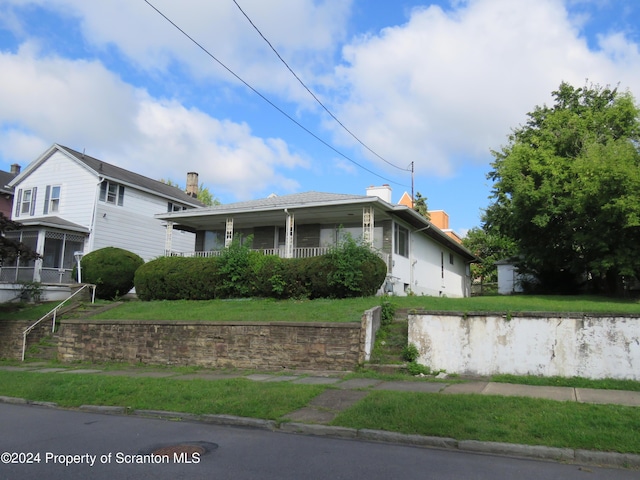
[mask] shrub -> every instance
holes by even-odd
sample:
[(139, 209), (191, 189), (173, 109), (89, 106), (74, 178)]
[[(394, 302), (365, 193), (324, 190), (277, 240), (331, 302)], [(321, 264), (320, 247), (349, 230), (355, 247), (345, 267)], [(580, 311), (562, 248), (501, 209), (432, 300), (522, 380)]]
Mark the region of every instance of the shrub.
[(81, 259), (82, 280), (96, 285), (96, 297), (109, 300), (125, 294), (134, 287), (134, 278), (136, 270), (145, 263), (143, 259), (134, 253), (126, 250), (114, 247), (106, 247), (89, 253)]
[(405, 361), (411, 362), (415, 362), (419, 356), (419, 352), (417, 346), (412, 343), (403, 347), (402, 352), (402, 356)]
[(384, 326), (390, 325), (393, 321), (395, 316), (396, 306), (389, 300), (386, 295), (381, 302), (381, 324)]
[(218, 280), (217, 267), (217, 258), (212, 258), (160, 257), (144, 264), (136, 272), (134, 281), (138, 297), (142, 300), (175, 300), (179, 299), (204, 300), (215, 298), (215, 291)]
[(255, 296), (277, 298), (339, 298), (374, 295), (386, 276), (386, 264), (366, 246), (362, 246), (349, 239), (327, 255), (300, 259), (284, 259), (249, 250), (250, 236), (243, 246), (237, 239), (219, 257), (205, 258), (163, 257), (149, 262), (139, 269), (135, 277), (135, 284), (138, 297), (143, 300), (164, 299), (202, 299), (250, 297)]
[(367, 246), (359, 244), (348, 234), (343, 242), (324, 257), (327, 262), (327, 284), (330, 290), (330, 297), (342, 298), (374, 295), (383, 283), (386, 275), (386, 266), (383, 260)]
[(244, 245), (238, 238), (233, 240), (229, 247), (225, 248), (218, 259), (218, 267), (219, 281), (216, 287), (215, 296), (221, 298), (235, 298), (250, 297), (253, 293), (255, 281), (251, 274), (250, 261), (251, 252), (248, 246), (252, 241), (252, 237), (249, 237)]

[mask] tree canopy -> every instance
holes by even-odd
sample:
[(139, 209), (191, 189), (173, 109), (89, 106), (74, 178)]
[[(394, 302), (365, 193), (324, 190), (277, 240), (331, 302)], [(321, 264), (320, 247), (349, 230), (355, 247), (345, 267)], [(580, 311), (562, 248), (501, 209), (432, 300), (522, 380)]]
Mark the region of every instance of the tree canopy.
[(552, 106), (538, 106), (529, 114), (527, 123), (513, 131), (506, 146), (492, 153), (495, 159), (488, 177), (494, 181), (491, 204), (485, 214), (485, 227), (513, 240), (522, 259), (520, 269), (536, 274), (542, 287), (553, 292), (588, 284), (598, 290), (618, 291), (627, 277), (638, 276), (640, 270), (640, 111), (631, 93), (594, 85), (577, 88), (563, 82), (557, 91), (552, 92), (554, 102)]
[(430, 219), (430, 215), (428, 211), (427, 198), (422, 196), (420, 192), (417, 192), (413, 204), (413, 210), (414, 210), (424, 217), (429, 220)]

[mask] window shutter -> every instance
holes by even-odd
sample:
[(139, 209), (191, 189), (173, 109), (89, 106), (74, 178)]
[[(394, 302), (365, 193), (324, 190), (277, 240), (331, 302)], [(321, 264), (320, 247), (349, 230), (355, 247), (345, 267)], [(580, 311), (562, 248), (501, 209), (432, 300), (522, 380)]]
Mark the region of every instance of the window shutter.
[(35, 213), (36, 197), (37, 191), (37, 187), (33, 187), (32, 192), (32, 200), (30, 212), (30, 216), (33, 216)]
[(107, 185), (107, 181), (105, 180), (103, 180), (100, 185), (100, 189), (99, 200), (104, 202), (105, 200), (106, 202)]
[(19, 189), (18, 191), (17, 198), (15, 202), (16, 207), (15, 210), (15, 217), (19, 217), (21, 205), (22, 195), (22, 189)]
[(47, 185), (46, 187), (45, 196), (45, 200), (44, 205), (43, 214), (48, 214), (49, 206), (50, 194), (51, 186)]
[(118, 191), (118, 198), (117, 203), (119, 206), (123, 206), (124, 194), (125, 187), (121, 185), (120, 184)]

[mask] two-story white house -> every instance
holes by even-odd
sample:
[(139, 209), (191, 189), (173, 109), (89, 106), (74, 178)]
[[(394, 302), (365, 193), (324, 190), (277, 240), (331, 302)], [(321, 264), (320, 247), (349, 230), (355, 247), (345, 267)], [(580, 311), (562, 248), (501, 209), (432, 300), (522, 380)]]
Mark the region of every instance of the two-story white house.
[[(167, 235), (167, 225), (154, 217), (157, 213), (179, 211), (204, 206), (194, 197), (197, 193), (197, 174), (191, 173), (187, 183), (189, 194), (177, 188), (118, 167), (56, 143), (8, 182), (14, 193), (12, 219), (22, 224), (23, 228), (19, 231), (6, 232), (6, 236), (24, 243), (41, 255), (39, 260), (27, 262), (16, 259), (0, 265), (0, 282), (11, 284), (34, 281), (45, 284), (72, 284), (71, 272), (76, 262), (74, 252), (87, 253), (108, 246), (118, 247), (135, 253), (147, 261), (164, 254)], [(172, 244), (186, 250), (194, 249), (195, 234), (177, 231), (171, 237)]]
[(263, 199), (156, 215), (158, 219), (175, 224), (172, 231), (184, 230), (196, 233), (196, 251), (184, 251), (170, 241), (167, 254), (190, 256), (215, 256), (235, 238), (252, 236), (251, 248), (286, 258), (295, 258), (322, 255), (340, 241), (340, 236), (347, 233), (371, 246), (387, 262), (387, 280), (383, 290), (398, 295), (416, 294), (420, 295), (462, 297), (470, 296), (470, 264), (476, 260), (475, 256), (454, 239), (407, 205), (395, 205), (391, 203), (391, 188), (386, 186), (368, 188), (366, 195), (355, 195), (309, 192), (280, 196), (273, 195)]

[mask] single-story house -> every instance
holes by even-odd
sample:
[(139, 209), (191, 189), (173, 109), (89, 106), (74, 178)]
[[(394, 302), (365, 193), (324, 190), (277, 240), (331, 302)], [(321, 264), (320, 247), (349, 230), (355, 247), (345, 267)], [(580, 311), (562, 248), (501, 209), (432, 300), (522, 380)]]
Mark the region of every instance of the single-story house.
[(155, 217), (171, 226), (167, 231), (187, 231), (196, 234), (195, 251), (183, 251), (169, 240), (166, 255), (201, 256), (215, 256), (235, 238), (253, 237), (251, 248), (286, 258), (308, 257), (322, 255), (337, 244), (346, 233), (363, 242), (378, 252), (387, 264), (387, 279), (383, 288), (386, 292), (401, 295), (415, 294), (420, 295), (460, 297), (470, 296), (470, 264), (477, 259), (471, 252), (417, 212), (405, 205), (391, 204), (391, 187), (385, 186), (368, 188), (366, 195), (356, 195), (310, 192), (279, 196), (273, 195), (262, 199), (159, 214)]

